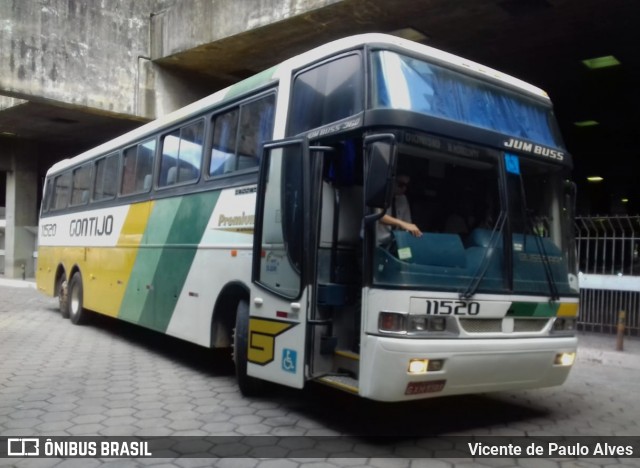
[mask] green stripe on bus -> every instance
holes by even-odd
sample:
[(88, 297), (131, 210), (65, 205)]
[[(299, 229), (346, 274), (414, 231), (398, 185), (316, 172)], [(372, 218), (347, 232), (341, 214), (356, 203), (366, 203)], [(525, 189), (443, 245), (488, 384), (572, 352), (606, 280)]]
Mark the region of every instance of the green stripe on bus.
[(230, 87), (224, 97), (225, 100), (238, 96), (257, 88), (267, 83), (272, 79), (277, 67), (274, 66), (240, 82)]
[(542, 302), (538, 303), (534, 302), (514, 302), (511, 306), (507, 315), (507, 316), (518, 317), (555, 317), (559, 306), (559, 304), (551, 304), (547, 302)]
[(147, 303), (153, 303), (153, 297), (154, 279), (162, 251), (167, 241), (174, 220), (181, 204), (181, 198), (170, 198), (157, 201), (154, 205), (153, 210), (149, 217), (146, 230), (141, 241), (136, 258), (122, 303), (118, 317), (134, 323), (139, 323), (143, 311)]
[(220, 192), (207, 192), (183, 197), (174, 218), (166, 240), (166, 246), (162, 250), (156, 266), (153, 282), (154, 297), (152, 301), (147, 300), (142, 311), (139, 323), (162, 332), (166, 331), (200, 243), (214, 207), (218, 199)]

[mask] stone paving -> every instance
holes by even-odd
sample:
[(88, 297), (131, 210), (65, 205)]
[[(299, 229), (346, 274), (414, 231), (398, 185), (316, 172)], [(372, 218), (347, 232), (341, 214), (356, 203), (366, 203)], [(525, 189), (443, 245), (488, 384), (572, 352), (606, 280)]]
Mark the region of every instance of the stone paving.
[[(86, 326), (74, 326), (56, 312), (56, 301), (41, 294), (24, 282), (0, 282), (0, 436), (275, 436), (281, 441), (269, 455), (258, 458), (179, 458), (174, 448), (164, 454), (169, 458), (107, 459), (0, 459), (0, 466), (32, 467), (151, 466), (203, 466), (276, 468), (358, 466), (391, 467), (508, 466), (539, 467), (640, 466), (639, 458), (542, 459), (524, 458), (457, 458), (455, 450), (448, 457), (424, 458), (421, 451), (435, 435), (458, 436), (640, 436), (640, 340), (627, 339), (624, 354), (614, 351), (615, 337), (581, 334), (579, 359), (564, 387), (438, 399), (402, 404), (385, 404), (366, 401), (314, 384), (302, 391), (276, 387), (260, 398), (242, 398), (237, 388), (228, 354), (215, 352), (104, 317), (96, 317)], [(323, 439), (318, 436), (354, 435), (393, 437), (379, 450), (371, 438), (359, 453), (349, 438)], [(403, 457), (385, 458), (389, 447)], [(355, 450), (361, 457), (344, 454)], [(235, 448), (229, 443), (229, 456)]]

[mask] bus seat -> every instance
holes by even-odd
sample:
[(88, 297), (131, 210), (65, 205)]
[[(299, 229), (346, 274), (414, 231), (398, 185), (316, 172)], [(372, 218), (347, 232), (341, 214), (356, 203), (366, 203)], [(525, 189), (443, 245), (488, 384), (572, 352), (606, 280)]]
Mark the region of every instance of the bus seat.
[(358, 244), (362, 241), (360, 236), (363, 216), (363, 187), (358, 185), (335, 187), (324, 180), (322, 190), (322, 217), (320, 241), (320, 247), (330, 247), (332, 243), (334, 214), (334, 203), (336, 195), (336, 191), (339, 191), (340, 201), (340, 205), (338, 217), (338, 237), (337, 242), (339, 246), (353, 246)]
[[(484, 248), (488, 247), (490, 242), (492, 231), (487, 229), (475, 228), (470, 234), (468, 238), (468, 244), (471, 246), (484, 247)], [(502, 247), (502, 242), (498, 241), (495, 246), (499, 248)]]
[[(513, 238), (514, 252), (523, 251), (528, 253), (539, 254), (539, 249), (535, 236), (531, 235), (524, 235), (521, 233), (514, 233)], [(486, 229), (474, 229), (468, 239), (468, 244), (472, 246), (488, 248), (491, 237), (491, 231)], [(547, 255), (552, 256), (563, 256), (560, 249), (548, 236), (540, 239)], [(503, 247), (501, 239), (496, 242), (495, 247), (499, 249)]]
[[(514, 251), (523, 251), (528, 253), (539, 254), (539, 248), (536, 240), (536, 236), (532, 235), (524, 235), (520, 233), (514, 233), (513, 235)], [(561, 257), (562, 253), (559, 247), (548, 237), (542, 237), (538, 239), (541, 240), (542, 246), (546, 255), (551, 256)]]
[(167, 172), (167, 176), (166, 185), (172, 185), (176, 183), (177, 181), (177, 167), (175, 166), (170, 168), (169, 168)]
[(143, 183), (143, 190), (146, 191), (150, 189), (151, 187), (152, 179), (152, 175), (150, 174), (146, 174), (148, 175), (145, 175)]
[(402, 260), (411, 263), (423, 265), (447, 267), (457, 267), (462, 268), (466, 267), (466, 259), (465, 250), (459, 235), (455, 234), (433, 233), (425, 233), (420, 237), (416, 237), (405, 231), (394, 231), (394, 235), (398, 252), (398, 257)]
[(180, 182), (184, 182), (193, 180), (197, 178), (197, 173), (196, 169), (192, 166), (188, 166), (190, 167), (186, 167), (180, 168), (178, 181)]

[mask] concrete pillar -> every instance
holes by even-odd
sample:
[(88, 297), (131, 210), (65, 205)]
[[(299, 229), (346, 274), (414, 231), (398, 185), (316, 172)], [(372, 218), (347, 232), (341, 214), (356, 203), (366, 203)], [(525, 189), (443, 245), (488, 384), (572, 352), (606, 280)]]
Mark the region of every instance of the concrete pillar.
[(33, 153), (15, 148), (12, 155), (12, 168), (6, 172), (6, 205), (5, 214), (6, 218), (5, 235), (5, 260), (4, 264), (5, 278), (34, 278), (35, 269), (34, 252), (36, 248), (38, 217), (37, 196), (38, 176), (33, 159)]

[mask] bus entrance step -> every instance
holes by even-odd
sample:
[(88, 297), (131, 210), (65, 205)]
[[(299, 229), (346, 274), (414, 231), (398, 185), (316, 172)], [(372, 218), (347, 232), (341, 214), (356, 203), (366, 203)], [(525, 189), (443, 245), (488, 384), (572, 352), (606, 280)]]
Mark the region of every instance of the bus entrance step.
[(359, 390), (358, 385), (358, 380), (350, 376), (332, 375), (327, 376), (320, 377), (316, 380), (321, 383), (343, 390), (351, 393), (358, 394)]
[(356, 379), (359, 374), (359, 363), (360, 356), (352, 351), (344, 350), (335, 350), (333, 358), (333, 371), (338, 374), (347, 374)]

